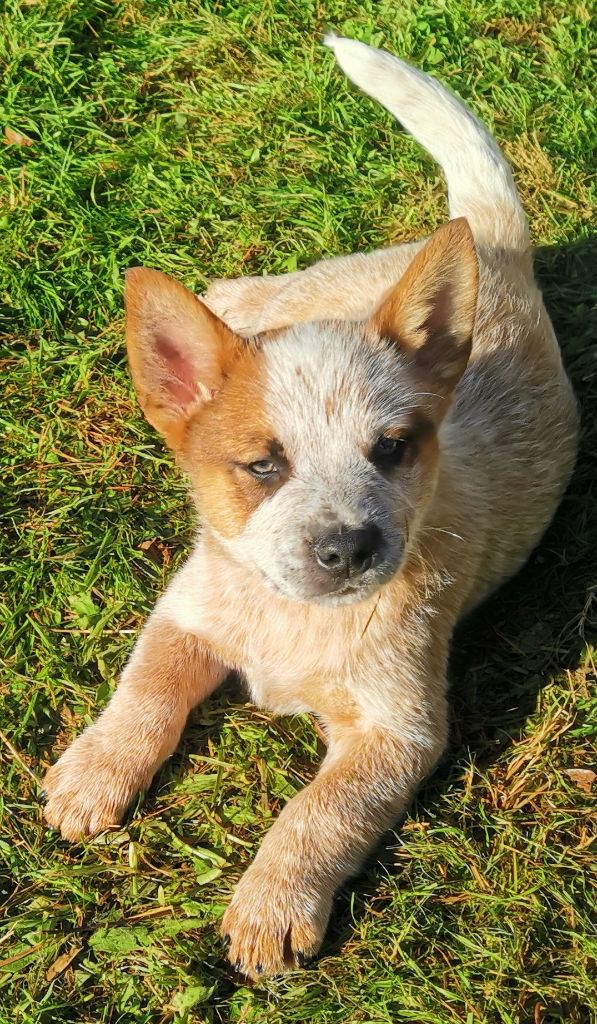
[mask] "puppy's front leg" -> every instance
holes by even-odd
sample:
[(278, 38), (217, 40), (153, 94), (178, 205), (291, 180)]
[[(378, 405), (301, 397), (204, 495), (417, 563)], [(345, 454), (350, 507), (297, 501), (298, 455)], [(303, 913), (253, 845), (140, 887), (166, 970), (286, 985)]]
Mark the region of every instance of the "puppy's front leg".
[(426, 742), (414, 743), (380, 727), (345, 730), (332, 744), (316, 779), (289, 802), (267, 835), (256, 858), (239, 883), (222, 923), (222, 934), (230, 940), (228, 956), (237, 969), (250, 976), (279, 974), (315, 955), (322, 941), (336, 888), (359, 867), (370, 848), (405, 809), (415, 789), (437, 761), (446, 739), (443, 725)]
[(45, 817), (49, 824), (60, 830), (63, 837), (74, 841), (84, 835), (91, 835), (118, 823), (138, 791), (147, 787), (155, 773), (177, 744), (190, 709), (210, 694), (226, 674), (226, 668), (216, 660), (201, 641), (177, 627), (158, 605), (142, 633), (110, 703), (95, 723), (83, 732), (48, 771), (43, 782), (46, 798)]

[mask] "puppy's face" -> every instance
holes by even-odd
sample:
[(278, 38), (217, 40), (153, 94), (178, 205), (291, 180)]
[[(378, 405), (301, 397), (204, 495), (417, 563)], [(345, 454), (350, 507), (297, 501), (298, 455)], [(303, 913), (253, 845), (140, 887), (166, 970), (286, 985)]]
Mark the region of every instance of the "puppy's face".
[(291, 599), (336, 604), (362, 599), (397, 573), (434, 490), (438, 455), (437, 428), (469, 355), (476, 300), (476, 259), (466, 222), (456, 221), (436, 233), (368, 324), (306, 323), (248, 342), (233, 335), (205, 306), (178, 285), (154, 271), (132, 270), (127, 281), (127, 333), (131, 365), (140, 400), (148, 418), (165, 436), (189, 475), (203, 520), (234, 559), (258, 571), (273, 589)]
[(396, 347), (381, 340), (375, 331), (355, 324), (300, 324), (241, 357), (214, 402), (206, 405), (190, 423), (180, 457), (190, 475), (202, 515), (235, 559), (256, 569), (273, 588), (292, 599), (331, 602), (357, 600), (389, 579), (399, 567), (419, 508), (424, 504), (433, 485), (436, 449), (435, 429), (416, 381)]

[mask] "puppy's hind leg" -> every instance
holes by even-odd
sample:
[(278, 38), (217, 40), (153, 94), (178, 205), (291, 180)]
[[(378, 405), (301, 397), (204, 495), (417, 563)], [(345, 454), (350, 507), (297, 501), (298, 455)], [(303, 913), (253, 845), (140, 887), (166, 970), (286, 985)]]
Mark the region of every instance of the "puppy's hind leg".
[(367, 319), (386, 293), (402, 276), (415, 254), (425, 244), (423, 240), (377, 250), (368, 254), (355, 254), (322, 260), (306, 270), (275, 276), (240, 278), (213, 281), (203, 297), (206, 304), (234, 330), (244, 335), (256, 334), (311, 320), (348, 320), (357, 321)]

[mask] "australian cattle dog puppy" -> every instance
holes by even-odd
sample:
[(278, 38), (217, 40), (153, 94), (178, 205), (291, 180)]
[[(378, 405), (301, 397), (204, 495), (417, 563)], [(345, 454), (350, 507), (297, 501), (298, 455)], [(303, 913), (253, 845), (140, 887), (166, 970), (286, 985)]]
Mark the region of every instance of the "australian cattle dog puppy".
[(451, 220), (424, 241), (326, 261), (288, 276), (214, 282), (202, 300), (155, 269), (132, 268), (126, 279), (127, 340), (131, 370), (141, 407), (188, 475), (202, 524), (194, 549), (149, 618), (109, 705), (47, 772), (46, 820), (71, 841), (115, 825), (176, 746), (190, 709), (209, 695), (233, 668), (244, 675), (253, 702), (277, 714), (312, 713), (321, 722), (329, 746), (319, 772), (285, 807), (237, 888), (222, 924), (232, 963), (249, 976), (278, 974), (313, 956), (322, 942), (335, 890), (360, 864), (381, 835), (405, 810), (415, 790), (443, 753), (447, 737), (446, 664), (456, 621), (522, 565), (551, 520), (574, 466), (577, 410), (548, 315), (534, 280), (527, 224), (508, 165), (483, 125), (441, 84), (391, 55), (347, 38), (326, 39), (347, 76), (390, 111), (439, 162), (447, 178)]

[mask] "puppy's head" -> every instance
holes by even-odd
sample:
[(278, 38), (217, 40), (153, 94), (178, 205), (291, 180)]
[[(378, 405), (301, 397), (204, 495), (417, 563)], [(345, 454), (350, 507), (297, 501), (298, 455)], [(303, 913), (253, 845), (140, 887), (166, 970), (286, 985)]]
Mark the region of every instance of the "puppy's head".
[(477, 295), (477, 261), (467, 221), (457, 219), (435, 233), (368, 323), (308, 322), (248, 341), (238, 336), (187, 290), (157, 271), (140, 268), (128, 271), (126, 287), (127, 341), (133, 380), (146, 417), (163, 435), (189, 475), (203, 521), (234, 559), (258, 571), (272, 588), (291, 599), (339, 604), (365, 597), (397, 573), (434, 491), (438, 460), (437, 429), (469, 358)]

